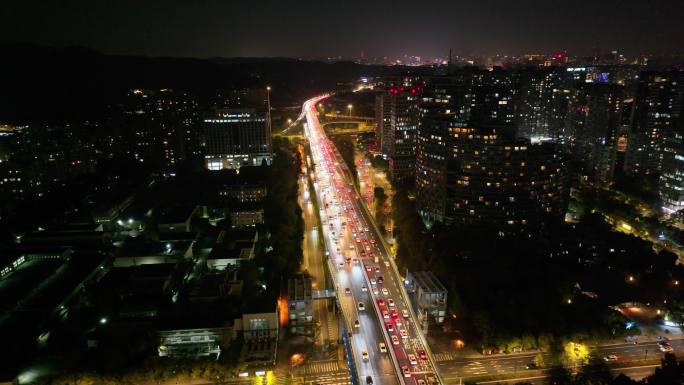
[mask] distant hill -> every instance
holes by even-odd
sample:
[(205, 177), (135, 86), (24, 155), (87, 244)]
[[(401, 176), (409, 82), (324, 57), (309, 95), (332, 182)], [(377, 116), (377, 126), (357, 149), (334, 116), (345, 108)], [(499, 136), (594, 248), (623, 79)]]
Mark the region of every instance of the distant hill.
[(402, 70), (396, 67), (366, 66), (349, 62), (329, 63), (307, 61), (285, 58), (218, 58), (206, 59), (159, 57), (145, 57), (106, 55), (90, 49), (79, 47), (60, 49), (49, 48), (26, 44), (0, 44), (2, 75), (0, 79), (0, 122), (57, 122), (89, 119), (98, 120), (103, 116), (108, 106), (116, 102), (131, 88), (168, 88), (188, 90), (202, 100), (215, 95), (218, 91), (238, 87), (273, 85), (273, 103), (288, 103), (301, 100), (320, 91), (332, 89), (340, 82), (352, 81), (363, 75), (378, 75)]

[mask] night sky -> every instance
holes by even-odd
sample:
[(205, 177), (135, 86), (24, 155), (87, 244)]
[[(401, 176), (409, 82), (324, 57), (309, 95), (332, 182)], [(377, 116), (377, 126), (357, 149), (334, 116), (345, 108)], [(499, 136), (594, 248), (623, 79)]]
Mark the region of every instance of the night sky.
[(454, 0), (336, 1), (236, 0), (3, 0), (0, 15), (0, 41), (21, 41), (56, 47), (85, 46), (107, 53), (158, 56), (221, 57), (244, 56), (283, 56), (307, 58), (333, 56), (359, 56), (362, 50), (369, 57), (412, 55), (445, 57), (450, 46), (458, 54), (515, 54), (539, 52), (547, 53), (565, 49), (570, 53), (581, 54), (617, 49), (628, 54), (676, 52), (684, 52), (684, 6), (681, 0), (595, 0), (591, 1), (521, 0)]

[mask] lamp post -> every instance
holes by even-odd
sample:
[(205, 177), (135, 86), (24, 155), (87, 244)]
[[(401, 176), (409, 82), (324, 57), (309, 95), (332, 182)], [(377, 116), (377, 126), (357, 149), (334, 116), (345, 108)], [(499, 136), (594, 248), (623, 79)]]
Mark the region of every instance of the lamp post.
[(353, 106), (352, 104), (348, 104), (347, 108), (349, 112), (348, 116), (351, 117), (352, 115), (352, 110)]
[(270, 85), (266, 87), (267, 95), (267, 119), (268, 141), (268, 151), (270, 154), (271, 150), (271, 132), (272, 134), (271, 127), (271, 112), (270, 95), (271, 87)]

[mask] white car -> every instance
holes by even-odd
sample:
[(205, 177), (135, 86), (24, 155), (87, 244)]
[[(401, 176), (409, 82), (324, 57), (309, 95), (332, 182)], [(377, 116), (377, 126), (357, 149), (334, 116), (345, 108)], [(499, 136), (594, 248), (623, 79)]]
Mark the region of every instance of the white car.
[(360, 311), (364, 311), (365, 309), (365, 305), (361, 302), (358, 303), (358, 308)]
[(368, 290), (367, 286), (365, 285), (363, 285), (361, 289), (363, 293), (364, 292), (367, 292)]
[(375, 287), (374, 285), (373, 289), (373, 293), (376, 295), (380, 294), (379, 293), (379, 290), (376, 285)]
[(400, 330), (400, 334), (402, 338), (406, 339), (408, 338), (408, 334), (406, 330), (405, 329), (401, 329), (403, 330)]
[(391, 267), (390, 266), (390, 263), (387, 261), (384, 262), (384, 263), (387, 268)]
[(347, 295), (351, 295), (351, 291), (350, 288), (345, 288), (345, 294)]
[(396, 335), (392, 335), (391, 338), (391, 340), (394, 345), (398, 345), (399, 343), (399, 339)]
[(364, 362), (367, 362), (369, 360), (369, 356), (367, 351), (365, 350), (363, 350), (362, 353), (362, 358)]
[(377, 284), (376, 283), (376, 279), (373, 277), (371, 278), (370, 279), (370, 283), (373, 285)]
[(383, 295), (387, 296), (388, 294), (389, 296), (389, 290), (388, 292), (387, 288), (382, 288), (382, 291)]
[(382, 353), (387, 353), (387, 348), (384, 342), (379, 342), (379, 351)]
[(394, 300), (393, 302), (393, 298), (392, 300), (391, 298), (387, 300), (389, 307), (394, 307), (395, 305)]
[(417, 365), (417, 360), (415, 355), (411, 354), (408, 355), (409, 362), (413, 365)]
[(403, 309), (402, 312), (402, 314), (403, 318), (408, 319), (409, 317), (409, 313), (407, 309)]

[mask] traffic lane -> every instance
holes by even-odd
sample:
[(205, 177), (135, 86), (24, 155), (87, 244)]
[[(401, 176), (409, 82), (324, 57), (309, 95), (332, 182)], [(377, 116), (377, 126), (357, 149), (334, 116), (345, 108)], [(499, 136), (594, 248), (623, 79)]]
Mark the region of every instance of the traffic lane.
[[(354, 314), (356, 320), (358, 320), (362, 330), (353, 330), (352, 339), (354, 346), (355, 353), (360, 356), (358, 360), (360, 374), (364, 376), (369, 375), (376, 378), (381, 382), (387, 384), (396, 384), (396, 377), (389, 371), (389, 378), (381, 378), (381, 376), (387, 377), (384, 373), (382, 360), (370, 359), (370, 355), (373, 354), (374, 349), (371, 348), (369, 342), (377, 341), (377, 324), (372, 323), (369, 318), (365, 315), (366, 311), (358, 312), (358, 302), (362, 302), (367, 309), (368, 303), (368, 299), (364, 297), (364, 293), (359, 285), (354, 282), (354, 275), (360, 275), (359, 269), (352, 265), (345, 264), (338, 271), (338, 280), (343, 287), (351, 289), (348, 295), (345, 290), (345, 296), (350, 297), (345, 301), (348, 314)], [(342, 242), (341, 246), (346, 249), (349, 238), (346, 231), (340, 231)], [(364, 362), (363, 357), (363, 351), (369, 353), (369, 360)], [(338, 266), (342, 260), (339, 254), (336, 261)], [(339, 228), (334, 225), (334, 228)]]
[[(352, 206), (353, 206), (353, 204), (349, 204)], [(346, 249), (346, 244), (344, 245), (345, 247)], [(351, 193), (350, 190), (349, 193)], [(360, 254), (359, 257), (361, 257)], [(357, 210), (352, 210), (355, 211)]]
[[(443, 361), (436, 363), (445, 374), (454, 375), (470, 375), (503, 373), (507, 372), (524, 370), (525, 366), (531, 362), (537, 353), (529, 353), (531, 354), (508, 356), (489, 356), (480, 358)], [(646, 358), (655, 358), (660, 359), (666, 354), (657, 349), (656, 344), (652, 343), (650, 344), (609, 346), (596, 349), (599, 356), (604, 357), (613, 354), (618, 355), (618, 362), (623, 361), (641, 361), (645, 358), (644, 346), (649, 346), (649, 352)], [(684, 354), (684, 349), (676, 348), (675, 354)], [(677, 341), (679, 346), (681, 346), (682, 341)], [(543, 355), (548, 358), (548, 355)]]
[[(408, 339), (401, 338), (405, 341), (403, 348), (397, 351), (397, 360), (401, 367), (405, 366), (411, 368), (415, 371), (430, 371), (434, 370), (430, 364), (424, 364), (412, 365), (408, 358), (408, 354), (418, 355), (417, 350), (425, 350), (414, 331), (409, 320), (404, 320), (404, 328), (410, 334)], [(403, 309), (409, 310), (404, 300), (400, 292), (401, 288), (399, 278), (395, 278), (395, 274), (380, 261), (381, 263), (377, 265), (382, 273), (387, 274), (383, 286), (390, 291), (390, 296), (396, 293), (398, 296), (396, 300), (400, 312)], [(351, 201), (352, 210), (358, 220), (357, 232), (362, 233), (362, 227), (371, 227), (361, 218), (365, 218), (364, 214), (359, 215), (358, 211), (363, 209), (357, 206), (360, 204), (352, 197)], [(369, 232), (363, 231), (361, 237), (366, 238)], [(383, 260), (389, 256), (380, 254)], [(357, 253), (359, 259), (363, 256)], [(359, 244), (363, 247), (363, 244)]]

